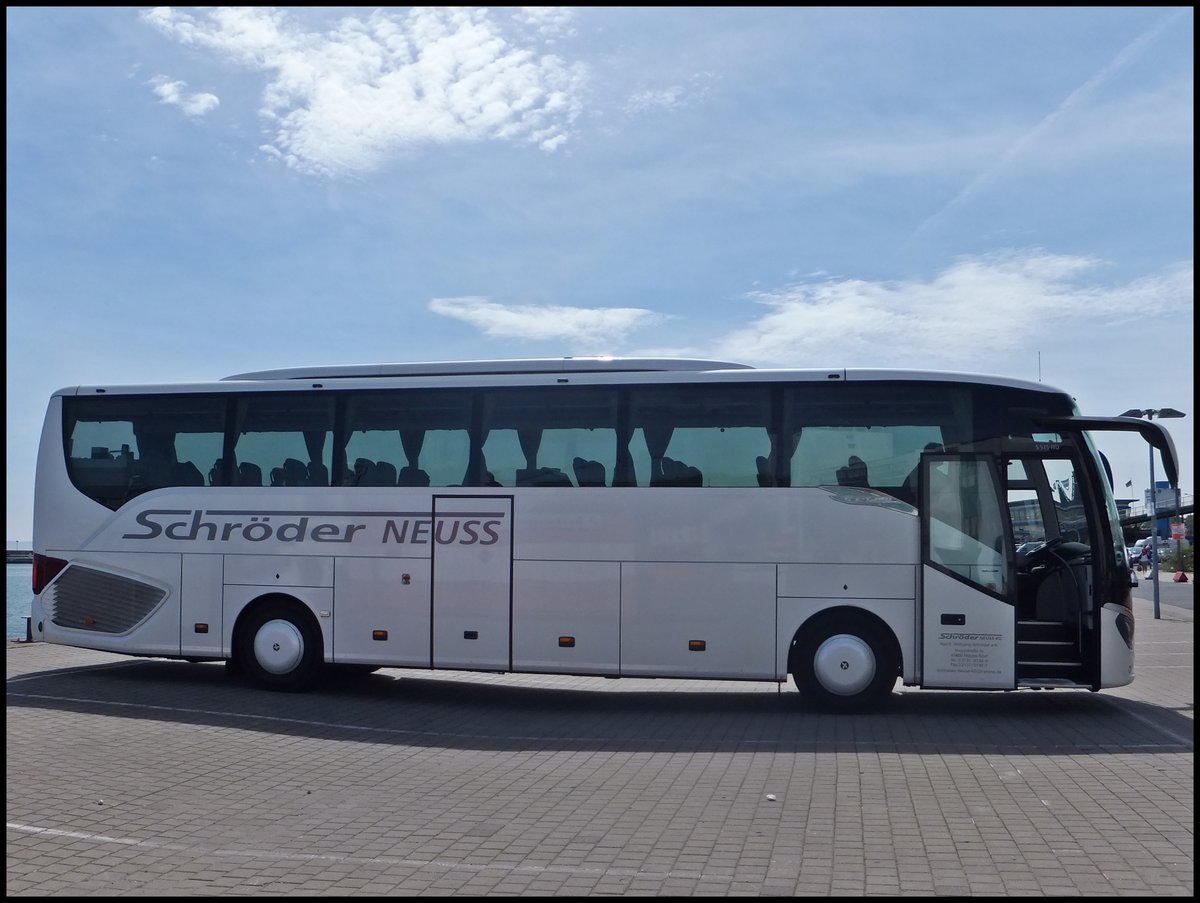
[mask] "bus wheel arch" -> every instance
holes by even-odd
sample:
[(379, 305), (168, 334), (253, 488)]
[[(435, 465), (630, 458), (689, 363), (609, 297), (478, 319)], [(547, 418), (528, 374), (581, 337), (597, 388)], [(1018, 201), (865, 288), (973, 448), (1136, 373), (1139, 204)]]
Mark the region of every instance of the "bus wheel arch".
[(312, 686), (321, 673), (324, 659), (323, 638), (319, 623), (309, 607), (300, 600), (286, 594), (269, 594), (254, 600), (245, 607), (236, 621), (232, 641), (233, 658), (231, 664), (255, 682), (270, 689), (289, 691), (305, 690)]
[(890, 627), (874, 613), (850, 605), (818, 612), (802, 624), (793, 638), (789, 653), (788, 670), (805, 703), (819, 710), (833, 712), (864, 712), (879, 708), (888, 700), (902, 671), (902, 652), (898, 641)]

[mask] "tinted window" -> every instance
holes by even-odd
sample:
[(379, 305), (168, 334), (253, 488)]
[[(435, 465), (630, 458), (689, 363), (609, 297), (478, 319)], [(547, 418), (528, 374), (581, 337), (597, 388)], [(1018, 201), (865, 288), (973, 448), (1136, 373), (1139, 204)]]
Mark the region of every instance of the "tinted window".
[(633, 435), (629, 445), (637, 485), (739, 487), (764, 485), (760, 479), (771, 453), (771, 406), (769, 389), (755, 386), (680, 386), (631, 389), (629, 423)]
[(146, 491), (171, 486), (202, 486), (212, 480), (214, 465), (220, 459), (223, 447), (226, 400), (215, 396), (165, 396), (73, 398), (64, 400), (64, 437), (68, 472), (74, 485), (91, 498), (114, 510), (126, 501)]
[(470, 434), (472, 394), (465, 391), (418, 390), (401, 392), (382, 392), (348, 396), (342, 485), (389, 486), (464, 486), (470, 465)]
[(483, 393), (482, 429), (480, 446), (485, 485), (556, 487), (612, 485), (616, 470), (617, 452), (617, 389), (563, 386), (517, 390), (496, 389)]
[(334, 417), (334, 397), (322, 394), (288, 394), (246, 396), (238, 400), (236, 405), (233, 483), (247, 486), (328, 486), (330, 482)]
[(788, 473), (791, 486), (849, 485), (881, 489), (916, 504), (917, 465), (922, 451), (937, 451), (963, 442), (973, 434), (973, 411), (969, 389), (933, 383), (907, 383), (887, 385), (819, 384), (794, 386), (785, 392), (784, 421), (791, 458)]

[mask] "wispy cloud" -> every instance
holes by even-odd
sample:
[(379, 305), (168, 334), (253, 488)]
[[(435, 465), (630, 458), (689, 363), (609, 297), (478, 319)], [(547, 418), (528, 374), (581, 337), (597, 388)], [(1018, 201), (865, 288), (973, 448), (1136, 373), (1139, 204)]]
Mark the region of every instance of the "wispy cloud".
[(489, 338), (563, 341), (574, 344), (570, 350), (655, 356), (706, 357), (766, 366), (918, 367), (945, 369), (977, 364), (982, 354), (998, 356), (1041, 342), (1074, 342), (1082, 324), (1119, 328), (1167, 311), (1191, 311), (1194, 301), (1193, 261), (1186, 261), (1161, 272), (1123, 284), (1098, 284), (1090, 279), (1106, 265), (1093, 258), (1053, 254), (1034, 249), (963, 258), (929, 280), (873, 281), (854, 279), (824, 279), (746, 295), (746, 299), (768, 308), (768, 312), (710, 342), (630, 348), (625, 342), (635, 330), (663, 323), (670, 316), (642, 308), (584, 308), (550, 305), (506, 305), (478, 296), (433, 299), (429, 311), (469, 323)]
[(687, 79), (685, 83), (656, 88), (645, 88), (634, 92), (625, 103), (625, 112), (632, 115), (686, 106), (701, 100), (709, 93), (709, 85), (713, 78), (712, 73), (698, 73)]
[(1072, 342), (1081, 322), (1116, 324), (1171, 309), (1188, 310), (1193, 306), (1193, 263), (1188, 261), (1165, 271), (1121, 285), (1090, 284), (1089, 276), (1103, 266), (1100, 260), (1035, 251), (1017, 251), (960, 260), (932, 279), (888, 282), (847, 279), (798, 284), (749, 296), (770, 311), (717, 343), (706, 353), (749, 363), (797, 366), (913, 366), (918, 362), (937, 369), (978, 362), (982, 349), (995, 356), (1027, 346), (1032, 340)]
[(179, 106), (187, 116), (201, 116), (216, 108), (219, 104), (219, 99), (216, 95), (209, 93), (185, 93), (186, 83), (181, 81), (175, 81), (160, 75), (152, 79), (150, 83), (155, 94), (159, 96), (163, 103)]
[(656, 323), (663, 318), (653, 311), (637, 308), (584, 308), (549, 305), (505, 305), (481, 297), (435, 298), (428, 306), (432, 312), (464, 321), (481, 330), (487, 337), (538, 340), (555, 340), (601, 346), (608, 348), (624, 340), (632, 330)]
[[(423, 145), (486, 140), (522, 141), (551, 152), (566, 143), (579, 109), (584, 69), (531, 46), (516, 46), (488, 10), (459, 7), (436, 7), (396, 12), (379, 9), (362, 18), (347, 15), (326, 32), (307, 31), (289, 12), (264, 8), (217, 8), (195, 15), (160, 7), (143, 13), (143, 20), (183, 44), (208, 50), (247, 68), (268, 74), (260, 113), (271, 123), (273, 138), (263, 149), (298, 170), (332, 176), (373, 170), (398, 153)], [(550, 8), (539, 14), (518, 10), (516, 15), (538, 35), (563, 33), (568, 13), (561, 8)]]
[(1001, 158), (983, 172), (979, 174), (942, 208), (924, 221), (917, 229), (915, 234), (919, 235), (963, 205), (971, 198), (993, 182), (1020, 157), (1024, 155), (1046, 135), (1062, 117), (1089, 98), (1102, 85), (1145, 53), (1155, 39), (1186, 14), (1187, 10), (1180, 10), (1167, 16), (1129, 43), (1099, 71), (1074, 91), (1053, 110), (1005, 150)]

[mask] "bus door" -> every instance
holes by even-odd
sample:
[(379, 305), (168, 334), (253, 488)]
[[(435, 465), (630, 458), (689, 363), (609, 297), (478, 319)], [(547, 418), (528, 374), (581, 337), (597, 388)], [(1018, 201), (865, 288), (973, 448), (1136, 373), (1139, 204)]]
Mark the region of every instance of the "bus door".
[(1016, 685), (1016, 596), (1012, 572), (1012, 537), (998, 459), (993, 455), (973, 453), (949, 454), (940, 452), (923, 454), (920, 467), (921, 573), (922, 686), (941, 688), (1013, 689)]
[(1099, 687), (1098, 657), (1099, 641), (1093, 549), (1098, 541), (1089, 528), (1087, 484), (1071, 451), (1054, 437), (1045, 436), (1035, 450), (1013, 451), (1007, 458), (1006, 499), (1014, 536), (1018, 631), (1017, 679), (1019, 685), (1047, 686), (1066, 685)]
[(511, 669), (512, 496), (434, 495), (431, 544), (432, 568), (432, 666), (436, 668), (507, 671)]

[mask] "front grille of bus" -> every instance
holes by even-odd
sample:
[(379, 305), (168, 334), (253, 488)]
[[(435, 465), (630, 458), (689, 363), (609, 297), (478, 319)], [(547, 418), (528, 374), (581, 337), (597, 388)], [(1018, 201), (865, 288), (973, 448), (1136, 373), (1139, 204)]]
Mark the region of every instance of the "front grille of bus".
[(165, 598), (166, 590), (127, 578), (79, 566), (73, 566), (66, 569), (48, 588), (45, 602), (51, 622), (61, 627), (111, 634), (124, 634), (145, 619)]

